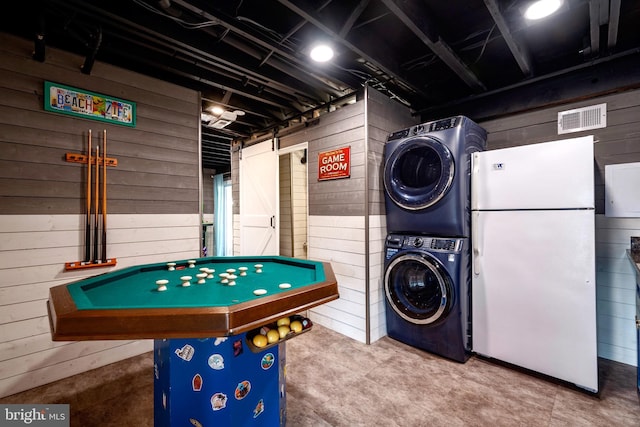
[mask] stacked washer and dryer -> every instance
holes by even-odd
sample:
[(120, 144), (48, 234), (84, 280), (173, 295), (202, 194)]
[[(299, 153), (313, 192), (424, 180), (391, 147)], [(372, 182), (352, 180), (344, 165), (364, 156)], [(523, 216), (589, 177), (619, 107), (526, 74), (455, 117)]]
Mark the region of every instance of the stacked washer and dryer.
[(468, 359), (471, 350), (470, 299), (471, 264), (470, 241), (471, 224), (470, 203), (470, 183), (471, 153), (486, 150), (486, 131), (467, 117), (457, 116), (414, 126), (392, 133), (388, 138), (384, 148), (384, 169), (383, 174), (387, 228), (385, 247), (384, 280), (387, 332), (390, 337), (410, 345), (462, 363)]

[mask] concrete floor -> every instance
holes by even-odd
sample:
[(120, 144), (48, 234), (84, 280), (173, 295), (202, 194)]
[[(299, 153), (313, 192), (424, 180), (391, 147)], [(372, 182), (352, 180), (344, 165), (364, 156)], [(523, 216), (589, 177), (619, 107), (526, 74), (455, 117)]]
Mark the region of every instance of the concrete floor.
[[(456, 363), (408, 346), (386, 337), (370, 345), (366, 345), (317, 325), (312, 330), (287, 342), (287, 425), (292, 427), (355, 426), (413, 427), (440, 426), (640, 426), (640, 407), (636, 387), (636, 368), (600, 358), (600, 394), (596, 396), (570, 385), (475, 356), (464, 364)], [(133, 426), (138, 427), (153, 426), (153, 354), (148, 353), (44, 386), (0, 399), (0, 403), (70, 403), (71, 426), (86, 427)]]

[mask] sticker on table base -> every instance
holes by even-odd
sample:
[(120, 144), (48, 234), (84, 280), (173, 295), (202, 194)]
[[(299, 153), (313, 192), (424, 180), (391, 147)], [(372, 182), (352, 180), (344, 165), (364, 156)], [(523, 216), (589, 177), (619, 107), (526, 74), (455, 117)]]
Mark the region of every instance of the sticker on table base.
[(203, 383), (203, 380), (201, 375), (200, 374), (196, 374), (192, 379), (192, 387), (193, 391), (197, 392), (201, 391)]
[[(154, 344), (154, 363), (159, 373), (154, 379), (154, 425), (166, 427), (191, 427), (190, 420), (196, 420), (204, 427), (227, 426), (282, 427), (286, 426), (286, 399), (279, 394), (284, 390), (285, 349), (284, 344), (279, 344), (264, 352), (242, 351), (248, 336), (245, 332), (227, 337), (223, 342), (217, 338), (155, 339)], [(192, 359), (186, 363), (184, 356)]]
[(224, 359), (222, 355), (218, 354), (212, 354), (208, 359), (208, 363), (209, 367), (215, 370), (220, 370), (224, 369)]
[(257, 418), (264, 410), (264, 404), (263, 399), (260, 399), (254, 410), (253, 414), (253, 418)]
[(203, 427), (202, 423), (201, 423), (197, 420), (193, 418), (190, 418), (189, 420), (191, 424), (195, 427)]
[(227, 403), (227, 396), (223, 393), (215, 393), (211, 398), (211, 404), (213, 411), (218, 411), (225, 408)]
[(273, 353), (266, 353), (262, 358), (261, 363), (261, 367), (263, 370), (267, 370), (272, 367), (275, 361), (275, 357)]
[(245, 398), (249, 393), (251, 389), (251, 383), (246, 380), (239, 383), (238, 384), (235, 391), (235, 397), (237, 400), (241, 400)]
[(178, 349), (175, 350), (175, 354), (182, 359), (186, 361), (190, 361), (192, 358), (195, 351), (194, 347), (188, 344), (185, 344), (182, 348)]

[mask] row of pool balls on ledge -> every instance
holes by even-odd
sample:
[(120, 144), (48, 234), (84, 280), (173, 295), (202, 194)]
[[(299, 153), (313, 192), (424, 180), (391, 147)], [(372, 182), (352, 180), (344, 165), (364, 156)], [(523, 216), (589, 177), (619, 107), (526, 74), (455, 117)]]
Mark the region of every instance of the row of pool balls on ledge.
[(279, 318), (275, 324), (266, 325), (253, 332), (251, 340), (252, 344), (258, 348), (263, 348), (269, 345), (274, 344), (284, 339), (289, 338), (295, 334), (311, 328), (312, 324), (310, 319), (297, 315), (289, 317)]

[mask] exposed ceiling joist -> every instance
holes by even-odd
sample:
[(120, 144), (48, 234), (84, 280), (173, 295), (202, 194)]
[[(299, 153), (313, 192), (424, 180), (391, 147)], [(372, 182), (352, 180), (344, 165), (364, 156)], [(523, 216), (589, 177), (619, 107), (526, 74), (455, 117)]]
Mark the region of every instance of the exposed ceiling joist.
[(620, 14), (621, 0), (610, 0), (609, 11), (608, 34), (608, 47), (610, 50), (616, 47), (619, 26), (620, 20)]
[(533, 71), (531, 63), (530, 54), (524, 46), (517, 42), (514, 35), (511, 31), (501, 11), (497, 0), (483, 0), (501, 34), (508, 46), (515, 60), (525, 76), (530, 78), (533, 74)]
[[(485, 91), (486, 87), (468, 67), (456, 54), (441, 37), (430, 35), (433, 31), (429, 27), (428, 20), (429, 12), (424, 8), (422, 3), (400, 2), (393, 0), (381, 0), (400, 20), (407, 27), (432, 51), (463, 81), (470, 87), (476, 90)], [(419, 21), (416, 17), (420, 17)]]
[[(588, 93), (638, 85), (636, 58), (640, 49), (640, 0), (564, 0), (565, 8), (548, 18), (526, 24), (520, 15), (527, 0), (256, 0), (227, 1), (195, 0), (123, 0), (101, 1), (69, 0), (22, 0), (0, 15), (0, 29), (33, 40), (34, 60), (47, 62), (46, 48), (55, 47), (75, 53), (90, 63), (94, 59), (199, 91), (203, 110), (217, 104), (231, 113), (244, 111), (222, 129), (208, 127), (214, 120), (202, 121), (201, 134), (204, 167), (228, 171), (230, 144), (290, 132), (330, 110), (346, 105), (367, 85), (409, 108), (418, 119), (431, 120), (442, 114), (508, 114), (527, 106), (548, 104), (550, 98), (571, 92), (564, 86), (581, 84)], [(319, 39), (331, 40), (337, 48), (332, 62), (316, 65), (308, 59), (309, 47)], [(100, 44), (95, 36), (101, 28)]]
[[(307, 11), (292, 2), (288, 0), (277, 0), (282, 4), (308, 21), (328, 35), (334, 40), (352, 51), (381, 71), (389, 76), (394, 76), (395, 79), (416, 91), (421, 92), (421, 89), (412, 85), (409, 81), (402, 77), (402, 72), (398, 67), (397, 62), (393, 60), (393, 53), (385, 49), (385, 43), (381, 42), (373, 42), (377, 50), (371, 49), (363, 49), (346, 38), (341, 38), (339, 34), (327, 25)], [(378, 37), (374, 34), (369, 34), (367, 42), (369, 44)], [(382, 60), (378, 58), (386, 58), (386, 62)], [(364, 44), (360, 38), (359, 44)]]

